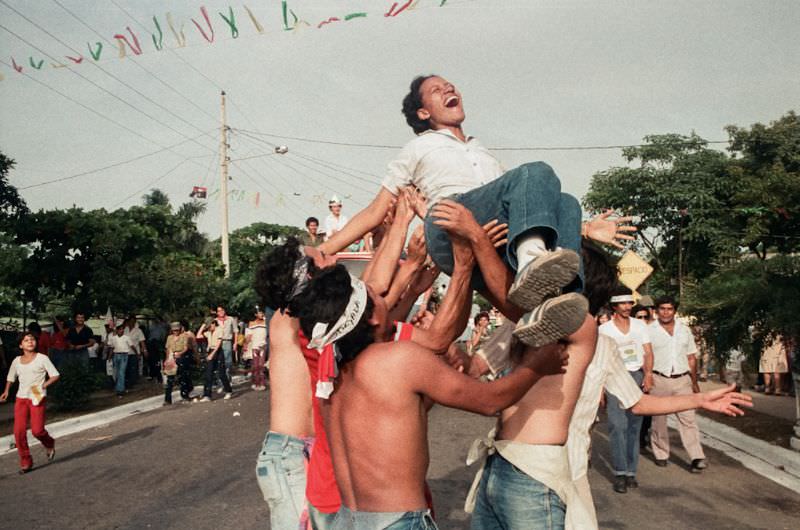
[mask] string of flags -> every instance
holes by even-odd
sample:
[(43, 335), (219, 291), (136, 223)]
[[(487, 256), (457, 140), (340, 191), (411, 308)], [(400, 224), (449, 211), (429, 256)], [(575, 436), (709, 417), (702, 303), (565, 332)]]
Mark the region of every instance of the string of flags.
[[(285, 206), (289, 196), (308, 201), (310, 205), (322, 207), (327, 207), (327, 197), (323, 194), (305, 194), (298, 192), (292, 192), (290, 195), (283, 192), (274, 193), (270, 203), (276, 206)], [(246, 202), (252, 204), (255, 209), (267, 204), (262, 199), (261, 192), (242, 189), (234, 189), (228, 191), (228, 200), (236, 202)], [(215, 188), (209, 192), (208, 188), (203, 186), (194, 186), (189, 196), (194, 199), (199, 200), (212, 200), (218, 198), (221, 192), (219, 188)], [(353, 195), (344, 195), (344, 199), (350, 199)]]
[[(230, 33), (231, 38), (235, 39), (239, 37), (242, 17), (238, 20), (234, 8), (229, 6), (227, 12), (217, 12), (218, 18), (210, 15), (206, 7), (202, 5), (199, 9), (199, 16), (188, 17), (197, 34), (205, 43), (212, 44), (217, 38), (217, 30), (220, 26), (215, 27), (214, 20), (219, 24), (221, 19), (223, 25), (222, 29)], [(289, 0), (282, 0), (280, 7), (280, 22), (282, 31), (294, 31), (304, 28), (322, 29), (333, 24), (343, 23), (367, 17), (371, 14), (366, 11), (353, 11), (337, 16), (328, 16), (317, 22), (310, 22), (297, 13), (289, 4)], [(152, 29), (149, 36), (155, 52), (163, 51), (165, 45), (165, 30), (168, 29), (177, 48), (187, 47), (186, 21), (176, 21), (171, 13), (167, 12), (161, 19), (156, 15), (152, 15)], [(145, 46), (149, 41), (129, 26), (125, 26), (125, 30), (112, 34), (117, 47), (117, 58), (124, 59), (130, 54), (136, 56), (147, 53)], [(64, 55), (65, 62), (51, 62), (49, 67), (58, 68), (81, 64), (86, 60), (98, 62), (106, 51), (102, 42), (86, 42), (87, 55)], [(388, 9), (385, 5), (376, 13), (386, 18), (392, 18), (415, 9), (422, 0), (403, 0), (389, 3)], [(12, 56), (11, 61), (12, 68), (19, 74), (23, 74), (26, 70), (41, 70), (45, 65), (45, 60), (39, 57), (29, 56), (27, 62), (18, 60)], [(248, 6), (242, 4), (241, 8), (257, 34), (265, 34), (265, 27)], [(444, 7), (448, 0), (430, 0), (435, 4), (428, 7)], [(0, 71), (0, 81), (5, 78)], [(162, 20), (166, 22), (166, 27), (162, 26)]]

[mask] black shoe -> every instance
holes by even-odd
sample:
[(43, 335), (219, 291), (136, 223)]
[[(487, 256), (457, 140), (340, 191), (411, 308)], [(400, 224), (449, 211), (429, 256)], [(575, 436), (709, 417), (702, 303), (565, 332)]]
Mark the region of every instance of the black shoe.
[(625, 476), (615, 476), (613, 486), (614, 491), (622, 494), (627, 493), (627, 481)]
[(700, 473), (707, 468), (707, 464), (705, 459), (694, 459), (692, 461), (690, 471), (693, 473)]
[(21, 475), (26, 474), (33, 470), (33, 466), (26, 468), (21, 468), (17, 473)]
[(655, 463), (658, 467), (666, 467), (668, 464), (668, 460), (666, 459), (657, 459), (656, 458)]
[(626, 479), (626, 484), (627, 488), (631, 489), (635, 489), (639, 487), (639, 485), (635, 477), (631, 476), (627, 476)]

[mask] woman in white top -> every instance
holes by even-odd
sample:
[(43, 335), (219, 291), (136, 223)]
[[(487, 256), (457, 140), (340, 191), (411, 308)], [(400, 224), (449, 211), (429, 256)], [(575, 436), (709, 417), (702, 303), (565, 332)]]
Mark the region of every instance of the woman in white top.
[(0, 402), (6, 402), (12, 384), (18, 379), (19, 387), (17, 391), (14, 412), (14, 433), (16, 445), (20, 458), (20, 475), (28, 472), (34, 467), (27, 439), (27, 426), (29, 417), (32, 433), (42, 444), (46, 448), (48, 461), (55, 457), (54, 439), (45, 430), (45, 406), (46, 388), (59, 380), (59, 373), (46, 354), (37, 353), (37, 339), (32, 333), (24, 333), (21, 337), (19, 345), (23, 355), (14, 359), (9, 370), (4, 392), (0, 396)]
[(252, 356), (252, 388), (255, 390), (266, 390), (265, 364), (266, 358), (267, 330), (264, 311), (259, 309), (256, 313), (256, 318), (248, 324), (245, 334), (245, 347), (248, 348)]

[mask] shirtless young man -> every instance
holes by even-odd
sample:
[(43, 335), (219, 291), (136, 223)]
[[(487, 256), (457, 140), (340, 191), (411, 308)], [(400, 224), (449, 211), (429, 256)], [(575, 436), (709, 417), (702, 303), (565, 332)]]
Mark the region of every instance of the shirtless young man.
[[(528, 348), (517, 369), (501, 380), (488, 384), (478, 382), (452, 369), (428, 350), (412, 342), (393, 343), (376, 341), (386, 340), (390, 331), (386, 308), (381, 299), (338, 267), (318, 273), (303, 296), (318, 300), (317, 304), (298, 304), (291, 312), (299, 317), (303, 331), (310, 334), (318, 323), (337, 322), (322, 327), (340, 337), (334, 344), (341, 355), (339, 376), (329, 402), (322, 404), (337, 479), (343, 503), (334, 528), (436, 528), (427, 511), (424, 493), (424, 480), (428, 465), (426, 397), (444, 405), (489, 415), (518, 400), (543, 374), (560, 372), (563, 361), (562, 348), (554, 344), (538, 350)], [(455, 264), (452, 281), (466, 284), (471, 275), (472, 257), (467, 242), (455, 240)], [(347, 309), (328, 315), (330, 302), (326, 298), (337, 300), (344, 296), (350, 297)], [(349, 323), (343, 331), (336, 331), (345, 322)], [(362, 313), (352, 311), (354, 307), (362, 307)]]
[(309, 388), (309, 371), (297, 339), (299, 328), (297, 320), (290, 317), (284, 311), (297, 287), (293, 269), (284, 267), (285, 262), (294, 264), (301, 252), (310, 259), (305, 262), (306, 267), (323, 268), (334, 264), (336, 259), (324, 256), (311, 247), (302, 248), (297, 240), (291, 240), (285, 245), (277, 248), (261, 261), (256, 278), (256, 289), (264, 305), (277, 310), (270, 322), (270, 429), (265, 438), (257, 459), (256, 473), (259, 486), (270, 509), (270, 527), (276, 530), (297, 530), (306, 504), (306, 479), (305, 464), (308, 446), (313, 441), (312, 398)]
[(588, 236), (611, 243), (616, 239), (632, 239), (624, 233), (636, 228), (618, 226), (618, 222), (628, 219), (610, 220), (606, 214), (581, 227), (581, 209), (577, 199), (561, 192), (559, 179), (550, 167), (539, 161), (505, 173), (498, 161), (473, 137), (465, 135), (462, 126), (465, 117), (461, 95), (451, 83), (439, 76), (420, 76), (413, 81), (403, 103), (403, 111), (407, 122), (418, 136), (407, 144), (392, 163), (379, 193), (370, 205), (359, 213), (339, 232), (320, 247), (326, 254), (338, 251), (380, 223), (382, 213), (401, 187), (411, 184), (417, 187), (427, 199), (425, 229), (428, 252), (439, 267), (449, 275), (453, 269), (453, 258), (448, 235), (435, 221), (434, 206), (448, 204), (448, 198), (470, 210), (481, 225), (495, 219), (509, 226), (508, 245), (499, 250), (506, 266), (498, 278), (496, 286), (489, 285), (490, 278), (481, 270), (474, 271), (473, 286), (516, 323), (524, 313), (537, 309), (519, 322), (516, 334), (529, 345), (536, 346), (553, 342), (576, 331), (583, 323), (586, 311), (585, 301), (573, 293), (556, 298), (544, 307), (539, 307), (547, 297), (560, 295), (562, 288), (573, 291), (580, 288), (578, 248), (582, 231)]
[[(314, 397), (319, 379), (320, 352), (308, 347), (309, 340), (299, 332), (297, 320), (284, 311), (292, 299), (301, 295), (305, 282), (317, 272), (334, 264), (336, 260), (311, 247), (303, 247), (295, 239), (289, 239), (284, 245), (275, 248), (262, 259), (257, 274), (256, 288), (266, 306), (277, 309), (270, 325), (271, 362), (270, 367), (270, 429), (259, 457), (257, 472), (262, 490), (270, 506), (273, 528), (296, 527), (304, 500), (308, 501), (309, 518), (314, 530), (327, 528), (338, 510), (340, 501), (318, 404)], [(386, 297), (391, 306), (401, 297), (396, 285), (390, 283), (413, 215), (408, 202), (400, 201), (394, 215), (394, 222), (365, 275)], [(407, 258), (395, 277), (409, 290), (393, 310), (394, 318), (404, 318), (402, 305), (406, 312), (417, 295), (428, 287), (435, 277), (432, 270), (424, 269), (425, 251), (424, 239), (415, 234), (410, 240)], [(462, 314), (461, 308), (466, 307), (465, 294), (470, 292), (464, 280), (461, 292), (454, 288), (445, 299), (437, 326), (429, 333), (413, 329), (403, 334), (433, 349), (443, 349), (460, 332), (452, 322)], [(303, 442), (316, 435), (307, 477), (303, 470)], [(488, 235), (496, 241), (502, 241), (504, 227), (488, 224)], [(315, 300), (302, 300), (299, 305), (314, 306)], [(292, 491), (292, 496), (278, 495), (280, 491)], [(421, 272), (422, 279), (415, 278)]]
[[(474, 510), (471, 529), (492, 530), (499, 528), (510, 530), (545, 527), (560, 528), (598, 528), (586, 474), (589, 445), (589, 429), (595, 417), (603, 387), (617, 397), (622, 405), (637, 414), (649, 414), (700, 408), (730, 415), (742, 414), (737, 405), (750, 406), (750, 397), (732, 392), (733, 387), (701, 395), (683, 396), (679, 399), (654, 397), (643, 393), (626, 369), (612, 338), (601, 336), (594, 351), (586, 353), (580, 345), (567, 343), (570, 362), (566, 374), (548, 376), (539, 381), (518, 403), (502, 411), (496, 435), (490, 434), (489, 440), (478, 440), (470, 452), (468, 463), (486, 456), (484, 465), (477, 475), (465, 507), (469, 512)], [(485, 348), (503, 351), (477, 353), (494, 362), (487, 363), (493, 370), (507, 366), (511, 342), (496, 331)], [(615, 281), (617, 272), (606, 263), (591, 263), (592, 276), (587, 276), (587, 286), (597, 292)], [(608, 291), (588, 293), (592, 299), (608, 300)], [(463, 224), (466, 230), (477, 234), (474, 221)], [(562, 397), (560, 408), (552, 399)], [(487, 263), (487, 270), (500, 267)], [(486, 249), (485, 241), (478, 249)], [(583, 326), (582, 331), (591, 332)]]

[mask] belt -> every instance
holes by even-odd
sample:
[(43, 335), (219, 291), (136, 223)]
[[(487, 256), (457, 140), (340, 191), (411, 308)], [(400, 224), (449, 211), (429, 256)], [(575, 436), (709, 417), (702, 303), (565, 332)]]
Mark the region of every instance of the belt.
[(684, 376), (689, 375), (689, 371), (678, 374), (666, 375), (660, 372), (653, 370), (653, 373), (658, 375), (662, 377), (676, 379)]

